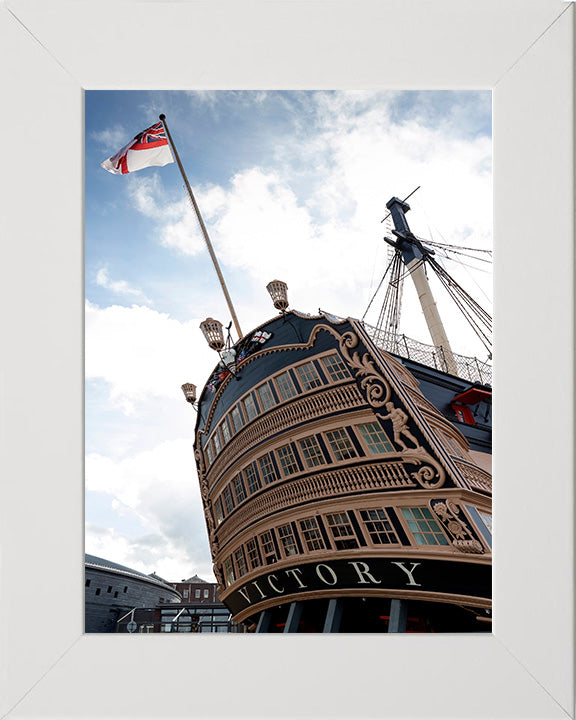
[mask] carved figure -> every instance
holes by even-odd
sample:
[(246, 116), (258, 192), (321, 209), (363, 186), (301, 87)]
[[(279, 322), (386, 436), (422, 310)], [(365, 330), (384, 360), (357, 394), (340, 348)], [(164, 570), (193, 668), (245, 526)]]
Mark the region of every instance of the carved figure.
[(396, 408), (392, 402), (386, 402), (386, 408), (388, 411), (388, 415), (381, 416), (383, 420), (391, 419), (393, 430), (394, 442), (404, 450), (408, 450), (408, 448), (400, 436), (403, 435), (410, 439), (414, 444), (416, 449), (420, 447), (420, 446), (417, 440), (410, 432), (407, 427), (408, 420), (408, 416), (404, 411), (399, 408)]

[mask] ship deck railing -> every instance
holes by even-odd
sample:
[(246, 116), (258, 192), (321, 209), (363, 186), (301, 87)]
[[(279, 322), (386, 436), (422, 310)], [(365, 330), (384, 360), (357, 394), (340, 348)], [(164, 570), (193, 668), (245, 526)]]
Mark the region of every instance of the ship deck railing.
[[(446, 373), (453, 374), (448, 368), (442, 347), (437, 347), (419, 342), (404, 335), (382, 330), (364, 323), (364, 328), (376, 346), (381, 349), (394, 355), (410, 360)], [(492, 386), (492, 366), (488, 363), (477, 358), (453, 354), (458, 377), (473, 383), (477, 383), (487, 386)]]

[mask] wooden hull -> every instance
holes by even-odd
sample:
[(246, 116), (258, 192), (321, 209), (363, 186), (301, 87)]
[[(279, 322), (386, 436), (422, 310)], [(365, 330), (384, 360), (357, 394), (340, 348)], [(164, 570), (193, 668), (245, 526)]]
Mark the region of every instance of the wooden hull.
[[(410, 631), (461, 632), (489, 630), (491, 599), (491, 479), (486, 433), (479, 444), (465, 437), (444, 407), (439, 409), (424, 395), (414, 373), (393, 356), (378, 349), (359, 321), (337, 319), (325, 314), (313, 317), (290, 311), (266, 323), (236, 345), (237, 364), (233, 375), (217, 370), (200, 396), (195, 450), (210, 543), (221, 597), (235, 619), (263, 632), (365, 632)], [(430, 378), (419, 381), (429, 389), (435, 384)]]

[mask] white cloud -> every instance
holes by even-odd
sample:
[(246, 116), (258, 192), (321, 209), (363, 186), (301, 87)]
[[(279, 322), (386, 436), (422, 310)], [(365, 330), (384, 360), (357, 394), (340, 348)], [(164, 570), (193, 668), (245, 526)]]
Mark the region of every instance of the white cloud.
[(204, 517), (196, 474), (191, 439), (179, 439), (159, 444), (153, 448), (116, 461), (99, 454), (88, 454), (86, 458), (86, 490), (113, 496), (115, 509), (120, 516), (133, 512), (147, 531), (135, 537), (116, 532), (111, 528), (118, 523), (111, 517), (111, 527), (105, 528), (92, 524), (87, 525), (86, 552), (147, 572), (155, 571), (168, 580), (177, 580), (195, 573), (207, 579), (206, 575), (212, 572)]
[(122, 532), (110, 527), (106, 528), (92, 523), (87, 523), (85, 537), (86, 553), (112, 561), (147, 574), (154, 572), (169, 582), (176, 582), (196, 574), (206, 581), (215, 582), (211, 561), (208, 555), (190, 556), (182, 547), (171, 542), (159, 534), (136, 537), (131, 537)]
[(199, 320), (195, 319), (182, 323), (165, 314), (137, 304), (131, 307), (113, 306), (103, 308), (86, 301), (85, 312), (85, 368), (86, 380), (103, 379), (110, 385), (110, 400), (128, 414), (134, 411), (135, 405), (155, 398), (178, 399), (183, 398), (180, 385), (184, 382), (205, 378), (217, 363), (217, 357), (203, 342), (198, 344)]
[(155, 231), (160, 243), (166, 247), (174, 248), (186, 255), (196, 255), (205, 248), (204, 240), (190, 200), (186, 196), (176, 202), (171, 202), (166, 199), (169, 195), (164, 192), (158, 173), (148, 176), (132, 178), (129, 187), (129, 191), (137, 209), (145, 216), (156, 221), (158, 226)]
[(127, 295), (138, 299), (147, 304), (151, 304), (151, 302), (142, 291), (132, 287), (125, 281), (115, 281), (110, 278), (106, 267), (102, 267), (98, 271), (95, 278), (96, 284), (120, 295)]
[[(226, 186), (208, 186), (194, 189), (219, 259), (229, 275), (239, 271), (243, 274), (243, 283), (261, 286), (278, 275), (288, 283), (293, 306), (312, 313), (320, 306), (337, 314), (362, 316), (370, 296), (367, 279), (373, 274), (381, 276), (386, 266), (383, 246), (385, 203), (392, 195), (405, 196), (420, 184), (421, 189), (410, 201), (414, 210), (407, 217), (415, 234), (457, 245), (486, 247), (491, 242), (491, 140), (483, 136), (467, 140), (454, 133), (452, 116), (430, 128), (414, 120), (393, 122), (390, 111), (392, 96), (374, 106), (372, 93), (317, 93), (308, 97), (315, 106), (316, 127), (301, 130), (297, 140), (278, 138), (274, 161), (267, 167), (248, 167), (234, 175)], [(151, 183), (139, 190), (146, 196), (145, 211), (157, 219), (160, 243), (188, 255), (196, 255), (204, 248), (191, 207), (184, 203), (159, 206), (158, 185)], [(380, 268), (374, 266), (375, 258), (381, 263)]]
[(133, 136), (120, 125), (116, 124), (99, 132), (91, 132), (91, 138), (100, 144), (104, 150), (113, 154), (119, 150), (131, 140)]
[[(294, 138), (277, 138), (272, 159), (266, 165), (242, 168), (223, 185), (207, 185), (193, 188), (230, 288), (236, 285), (235, 300), (243, 329), (254, 327), (274, 314), (263, 286), (276, 276), (288, 283), (291, 306), (312, 313), (319, 307), (337, 314), (361, 317), (386, 265), (385, 225), (380, 222), (386, 213), (385, 202), (393, 195), (403, 197), (420, 184), (421, 190), (409, 201), (413, 209), (407, 218), (415, 234), (455, 245), (489, 247), (491, 228), (490, 140), (485, 137), (468, 138), (454, 132), (455, 109), (445, 123), (428, 126), (415, 120), (399, 123), (393, 119), (390, 97), (374, 106), (372, 93), (316, 93), (299, 99), (314, 104), (315, 127), (300, 125)], [(147, 413), (161, 409), (157, 424), (174, 415), (171, 403), (184, 403), (180, 385), (187, 380), (202, 385), (218, 360), (199, 336), (199, 317), (184, 323), (144, 305), (99, 307), (89, 301), (86, 305), (86, 379), (106, 381), (112, 404), (131, 416), (128, 437), (113, 431), (116, 450), (107, 446), (87, 456), (87, 489), (113, 497), (114, 516), (109, 527), (88, 525), (86, 551), (146, 572), (156, 571), (168, 579), (178, 579), (196, 573), (208, 580), (211, 566), (190, 438), (158, 444), (158, 426), (140, 433), (136, 421), (151, 424)], [(166, 248), (194, 258), (205, 252), (205, 245), (189, 201), (166, 202), (158, 173), (128, 178), (129, 190), (138, 209), (150, 221), (155, 239)], [(415, 318), (403, 330), (408, 335), (427, 342), (427, 332), (407, 282), (403, 315)], [(218, 285), (203, 283), (204, 258), (197, 259), (197, 275), (189, 290), (194, 314), (212, 301), (206, 288)], [(111, 290), (147, 302), (143, 295), (123, 281), (113, 281), (102, 267), (97, 282)], [(147, 532), (136, 537), (112, 529), (134, 513)], [(452, 349), (467, 354), (476, 354), (459, 330)], [(218, 99), (208, 92), (195, 100), (211, 105)], [(444, 317), (459, 322), (450, 308)], [(481, 289), (490, 295), (489, 277)], [(117, 150), (129, 138), (125, 137), (111, 148)], [(137, 442), (152, 448), (138, 452)], [(377, 315), (382, 294), (373, 305)], [(461, 283), (470, 288), (469, 277)]]

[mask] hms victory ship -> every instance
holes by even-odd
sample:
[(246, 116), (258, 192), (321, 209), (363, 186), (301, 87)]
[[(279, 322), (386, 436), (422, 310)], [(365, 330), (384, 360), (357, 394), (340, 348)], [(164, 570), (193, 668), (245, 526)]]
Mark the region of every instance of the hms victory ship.
[[(235, 620), (257, 633), (302, 632), (490, 632), (491, 626), (491, 365), (452, 353), (427, 283), (425, 267), (435, 265), (434, 252), (412, 233), (405, 218), (410, 205), (394, 197), (387, 205), (393, 220), (388, 301), (377, 326), (321, 311), (312, 316), (289, 308), (286, 283), (274, 281), (267, 286), (278, 314), (233, 343), (219, 322), (210, 318), (200, 325), (211, 347), (221, 355), (219, 364), (198, 396), (194, 384), (183, 385), (185, 397), (198, 410), (194, 447), (208, 534), (220, 596)], [(395, 332), (401, 274), (413, 277), (434, 344), (428, 346), (413, 342)], [(480, 328), (488, 319), (455, 282), (444, 282)]]

